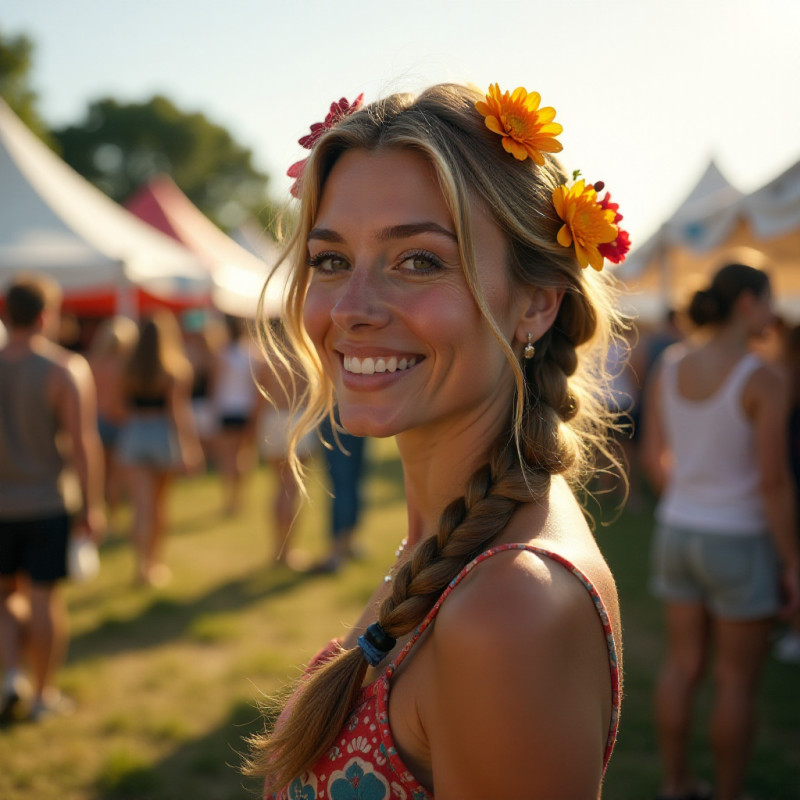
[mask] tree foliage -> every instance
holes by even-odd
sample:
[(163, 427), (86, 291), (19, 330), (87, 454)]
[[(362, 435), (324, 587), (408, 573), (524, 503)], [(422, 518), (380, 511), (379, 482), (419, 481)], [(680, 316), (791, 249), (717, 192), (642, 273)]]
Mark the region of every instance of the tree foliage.
[(31, 84), (31, 73), (33, 65), (34, 44), (28, 37), (23, 35), (12, 37), (5, 35), (0, 29), (0, 95), (14, 112), (36, 135), (52, 146), (54, 143), (36, 109), (38, 97)]
[(234, 226), (246, 215), (254, 214), (263, 220), (271, 220), (274, 215), (267, 194), (268, 177), (253, 166), (251, 151), (236, 143), (229, 132), (200, 113), (184, 113), (164, 96), (156, 96), (145, 102), (123, 104), (112, 98), (104, 98), (92, 103), (83, 122), (52, 131), (61, 147), (63, 158), (75, 169), (116, 201), (123, 203), (145, 183), (159, 173), (167, 173), (197, 207), (223, 228)]

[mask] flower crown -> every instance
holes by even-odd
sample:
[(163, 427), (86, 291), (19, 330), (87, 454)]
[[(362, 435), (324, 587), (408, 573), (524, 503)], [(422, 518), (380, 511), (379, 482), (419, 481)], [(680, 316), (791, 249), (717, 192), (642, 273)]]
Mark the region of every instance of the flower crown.
[[(608, 191), (601, 200), (597, 197), (604, 187), (604, 183), (586, 184), (577, 170), (573, 175), (573, 185), (562, 184), (553, 191), (552, 198), (556, 213), (563, 223), (557, 234), (557, 242), (566, 248), (574, 247), (577, 260), (582, 267), (591, 266), (598, 271), (603, 269), (604, 258), (616, 264), (623, 262), (630, 248), (630, 236), (618, 224), (623, 218)], [(528, 92), (520, 86), (511, 93), (500, 91), (499, 84), (491, 85), (484, 99), (475, 102), (475, 108), (484, 118), (486, 128), (500, 136), (503, 149), (520, 162), (530, 157), (539, 167), (545, 164), (544, 153), (558, 153), (564, 148), (555, 138), (564, 130), (555, 120), (556, 111), (551, 107), (540, 107), (541, 97), (537, 92)], [(351, 104), (344, 98), (332, 103), (324, 122), (311, 125), (310, 132), (298, 141), (305, 149), (312, 150), (319, 138), (361, 107), (363, 98), (361, 93)], [(308, 157), (291, 165), (286, 174), (295, 179), (290, 189), (293, 196), (298, 197), (302, 176)]]
[[(308, 150), (312, 150), (315, 145), (322, 135), (333, 128), (343, 119), (358, 110), (363, 102), (363, 93), (358, 95), (351, 104), (343, 97), (338, 101), (331, 103), (330, 109), (323, 122), (310, 125), (310, 132), (298, 140), (299, 144)], [(290, 189), (292, 195), (298, 198), (302, 175), (309, 157), (305, 158), (292, 164), (287, 171), (288, 176), (295, 179)]]
[[(557, 234), (557, 242), (567, 248), (574, 246), (577, 259), (582, 267), (590, 266), (601, 271), (605, 259), (617, 264), (623, 261), (630, 247), (629, 234), (617, 225), (622, 218), (608, 191), (600, 201), (597, 194), (605, 188), (602, 182), (587, 185), (584, 180), (578, 180), (579, 170), (573, 173), (573, 186), (562, 184), (553, 191), (552, 198), (556, 212), (563, 223)], [(500, 91), (499, 85), (495, 83), (490, 88), (484, 99), (475, 103), (475, 108), (483, 117), (487, 128), (501, 137), (503, 148), (517, 160), (523, 161), (530, 157), (539, 167), (545, 163), (543, 153), (556, 153), (562, 151), (562, 145), (555, 138), (563, 131), (562, 126), (554, 121), (556, 111), (551, 107), (540, 108), (541, 96), (536, 92), (529, 93), (520, 86), (512, 93)]]

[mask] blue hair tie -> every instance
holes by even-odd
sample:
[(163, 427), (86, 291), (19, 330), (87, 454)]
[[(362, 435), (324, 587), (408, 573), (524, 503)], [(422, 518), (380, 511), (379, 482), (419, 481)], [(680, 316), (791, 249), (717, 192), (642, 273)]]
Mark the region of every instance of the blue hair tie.
[(377, 622), (370, 625), (362, 636), (358, 637), (357, 642), (367, 662), (372, 666), (377, 666), (396, 645), (396, 639), (388, 635), (382, 627), (380, 623)]

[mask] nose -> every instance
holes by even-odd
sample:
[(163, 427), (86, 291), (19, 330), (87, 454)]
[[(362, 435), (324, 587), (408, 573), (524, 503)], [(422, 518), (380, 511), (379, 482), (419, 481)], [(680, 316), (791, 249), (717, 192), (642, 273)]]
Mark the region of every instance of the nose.
[(390, 314), (380, 276), (377, 271), (366, 267), (356, 266), (351, 271), (340, 291), (331, 311), (331, 317), (334, 323), (343, 330), (355, 330), (361, 327), (379, 328), (387, 324)]

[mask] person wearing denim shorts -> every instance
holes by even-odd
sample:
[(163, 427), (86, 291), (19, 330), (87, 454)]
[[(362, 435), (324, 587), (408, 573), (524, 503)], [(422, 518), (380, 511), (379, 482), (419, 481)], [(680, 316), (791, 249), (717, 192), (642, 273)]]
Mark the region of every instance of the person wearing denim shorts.
[(122, 377), (123, 395), (128, 413), (117, 442), (117, 456), (126, 473), (133, 514), (131, 535), (136, 557), (136, 583), (161, 587), (170, 579), (171, 573), (164, 560), (167, 529), (167, 498), (172, 479), (177, 473), (192, 474), (202, 469), (204, 458), (191, 411), (190, 394), (192, 371), (184, 351), (179, 327), (173, 313), (159, 309), (140, 323), (140, 333), (132, 354), (125, 365)]
[(647, 396), (643, 458), (655, 487), (661, 491), (652, 553), (651, 590), (666, 604), (667, 654), (658, 679), (655, 698), (656, 724), (664, 772), (659, 799), (711, 798), (711, 790), (693, 778), (688, 757), (693, 697), (706, 668), (712, 638), (716, 647), (711, 735), (715, 767), (714, 800), (737, 800), (741, 797), (754, 727), (755, 689), (768, 649), (773, 625), (778, 613), (789, 613), (800, 604), (794, 499), (789, 476), (785, 437), (788, 397), (782, 375), (749, 351), (749, 339), (762, 333), (772, 320), (770, 287), (766, 272), (743, 261), (732, 261), (717, 272), (709, 288), (696, 294), (688, 311), (691, 320), (710, 334), (694, 345), (677, 344), (665, 352)]

